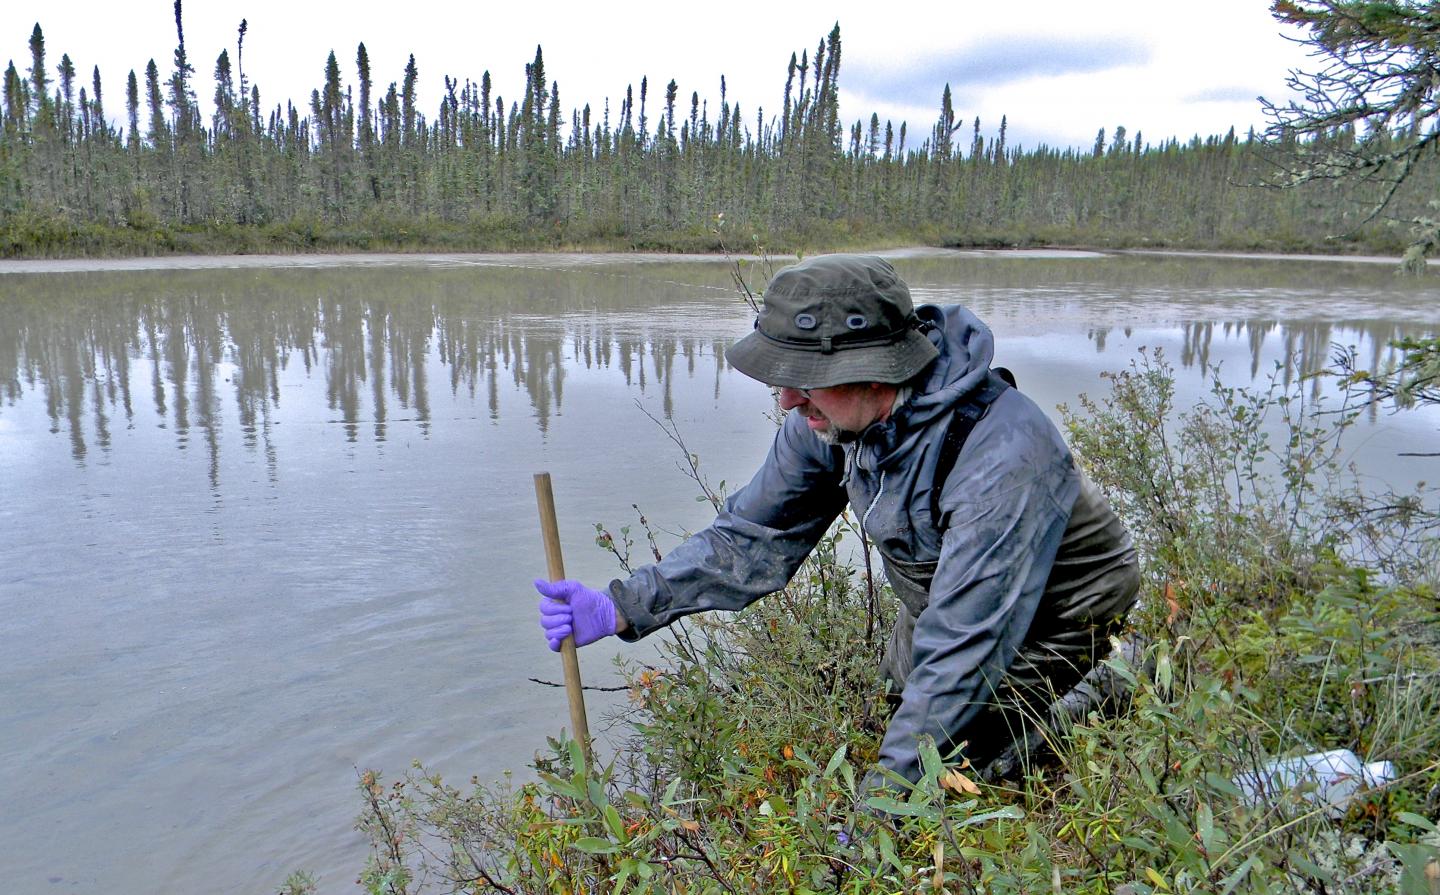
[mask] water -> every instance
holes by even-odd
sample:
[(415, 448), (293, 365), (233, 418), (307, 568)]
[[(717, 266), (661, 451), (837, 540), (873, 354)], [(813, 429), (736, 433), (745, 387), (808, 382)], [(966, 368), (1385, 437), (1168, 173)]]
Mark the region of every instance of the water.
[[(570, 574), (600, 584), (619, 570), (593, 543), (595, 521), (616, 532), (641, 510), (672, 534), (704, 525), (708, 510), (677, 466), (678, 450), (646, 414), (676, 425), (712, 482), (742, 483), (764, 455), (772, 430), (768, 391), (725, 367), (722, 347), (751, 327), (719, 260), (588, 256), (372, 256), (363, 258), (243, 259), (0, 265), (0, 830), (9, 892), (273, 891), (292, 869), (315, 871), (325, 892), (350, 891), (365, 848), (354, 830), (357, 768), (399, 773), (417, 758), (460, 782), (517, 768), (567, 720), (563, 692), (528, 681), (561, 677), (535, 623), (529, 579), (544, 572), (531, 473), (552, 472)], [(1384, 360), (1388, 339), (1440, 330), (1436, 285), (1393, 278), (1385, 264), (1185, 257), (924, 252), (894, 257), (919, 301), (965, 301), (996, 329), (999, 361), (1046, 407), (1105, 390), (1099, 372), (1124, 367), (1142, 346), (1162, 347), (1179, 369), (1180, 402), (1205, 390), (1207, 363), (1237, 384), (1292, 377), (1326, 364), (1333, 343), (1356, 345), (1363, 360)], [(1436, 460), (1395, 455), (1437, 448), (1440, 417), (1432, 412), (1374, 417), (1351, 457), (1369, 473), (1407, 482), (1427, 476)], [(582, 654), (587, 684), (615, 684), (608, 645)]]

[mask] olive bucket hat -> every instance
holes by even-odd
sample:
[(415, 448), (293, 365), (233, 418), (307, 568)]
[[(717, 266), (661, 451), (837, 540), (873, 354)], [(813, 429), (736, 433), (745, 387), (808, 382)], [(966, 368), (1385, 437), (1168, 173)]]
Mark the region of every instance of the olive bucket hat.
[(888, 261), (875, 256), (838, 254), (817, 256), (777, 272), (768, 285), (754, 331), (729, 347), (726, 360), (741, 372), (768, 385), (810, 389), (862, 382), (902, 383), (914, 377), (938, 356), (937, 349), (918, 327), (909, 291)]

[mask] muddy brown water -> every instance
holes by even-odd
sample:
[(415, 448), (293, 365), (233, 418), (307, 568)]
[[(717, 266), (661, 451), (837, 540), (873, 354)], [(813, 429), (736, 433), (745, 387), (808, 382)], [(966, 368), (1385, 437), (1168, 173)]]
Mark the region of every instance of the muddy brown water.
[[(368, 256), (322, 258), (0, 263), (0, 841), (6, 842), (5, 889), (17, 892), (272, 892), (293, 869), (314, 871), (324, 892), (351, 891), (366, 848), (351, 826), (358, 811), (357, 768), (401, 772), (416, 758), (460, 782), (518, 768), (567, 721), (563, 693), (528, 681), (561, 675), (537, 631), (529, 579), (544, 572), (531, 473), (552, 472), (570, 574), (600, 584), (618, 571), (594, 543), (594, 523), (633, 524), (635, 504), (671, 533), (703, 526), (706, 515), (668, 437), (646, 415), (676, 424), (712, 482), (743, 483), (764, 454), (773, 430), (769, 391), (726, 368), (722, 347), (752, 326), (720, 259), (620, 256)], [(1068, 253), (925, 252), (892, 253), (919, 302), (965, 302), (996, 330), (997, 358), (1044, 407), (1105, 391), (1100, 373), (1126, 367), (1141, 346), (1162, 348), (1177, 368), (1177, 403), (1194, 400), (1216, 369), (1228, 384), (1257, 385), (1324, 367), (1335, 345), (1355, 345), (1366, 362), (1385, 359), (1389, 339), (1440, 331), (1440, 284), (1394, 278), (1388, 264), (1353, 261)], [(1433, 476), (1435, 460), (1397, 455), (1437, 449), (1440, 419), (1434, 412), (1375, 416), (1358, 432), (1352, 456), (1364, 473), (1405, 483)], [(588, 683), (615, 683), (608, 645), (583, 652)]]

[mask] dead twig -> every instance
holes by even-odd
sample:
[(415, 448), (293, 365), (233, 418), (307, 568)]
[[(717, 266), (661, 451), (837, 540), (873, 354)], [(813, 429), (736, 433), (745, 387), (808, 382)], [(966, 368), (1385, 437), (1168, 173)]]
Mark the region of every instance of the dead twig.
[[(625, 692), (629, 690), (629, 686), (604, 687), (588, 685), (580, 687), (583, 691), (606, 692)], [(564, 683), (553, 682), (535, 678), (528, 678), (527, 680), (540, 685), (556, 688), (561, 688), (566, 687)]]

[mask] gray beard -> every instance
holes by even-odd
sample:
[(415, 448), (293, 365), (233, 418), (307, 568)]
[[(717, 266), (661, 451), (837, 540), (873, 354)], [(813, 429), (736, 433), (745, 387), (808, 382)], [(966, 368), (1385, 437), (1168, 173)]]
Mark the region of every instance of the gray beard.
[(825, 444), (832, 446), (839, 446), (852, 443), (858, 440), (860, 433), (847, 430), (837, 429), (833, 427), (827, 429), (815, 431), (815, 435)]
[[(825, 444), (832, 446), (839, 446), (849, 444), (858, 441), (862, 433), (835, 428), (832, 423), (831, 428), (821, 431), (815, 431), (816, 436)], [(914, 390), (910, 387), (901, 385), (898, 389), (890, 412), (896, 412), (911, 396)]]

